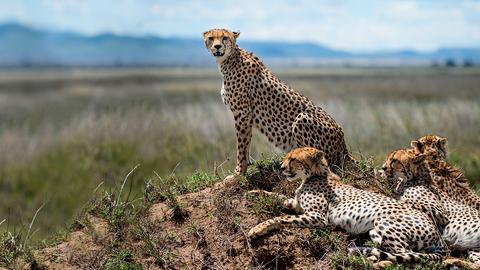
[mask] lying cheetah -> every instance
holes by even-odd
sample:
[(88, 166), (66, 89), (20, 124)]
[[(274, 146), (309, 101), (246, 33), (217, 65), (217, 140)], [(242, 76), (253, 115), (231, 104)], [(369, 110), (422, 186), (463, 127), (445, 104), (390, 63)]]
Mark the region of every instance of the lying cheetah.
[(411, 142), (411, 147), (418, 153), (430, 153), (428, 161), (428, 164), (432, 174), (432, 184), (446, 192), (451, 198), (457, 201), (470, 206), (480, 211), (480, 198), (471, 188), (467, 179), (461, 169), (455, 166), (451, 165), (446, 161), (447, 155), (447, 139), (434, 135), (428, 135)]
[[(329, 169), (324, 153), (314, 148), (306, 147), (293, 150), (287, 154), (281, 166), (281, 170), (288, 180), (302, 179), (302, 183), (296, 191), (296, 197), (287, 201), (283, 204), (291, 210), (296, 211), (297, 215), (288, 215), (274, 218), (261, 223), (250, 230), (248, 236), (252, 238), (265, 234), (272, 230), (281, 228), (286, 225), (293, 225), (301, 227), (324, 227), (328, 225), (336, 226), (354, 234), (369, 232), (372, 241), (381, 245), (384, 249), (362, 247), (358, 249), (365, 255), (373, 255), (375, 259), (402, 262), (412, 262), (423, 258), (438, 260), (442, 257), (439, 253), (442, 249), (440, 241), (440, 236), (432, 220), (424, 213), (394, 199), (380, 194), (355, 188), (349, 185), (343, 184), (338, 176)], [(419, 253), (428, 250), (437, 253)]]
[(257, 128), (277, 147), (287, 151), (293, 148), (304, 146), (315, 147), (325, 152), (330, 165), (342, 166), (344, 162), (350, 160), (342, 129), (325, 111), (278, 79), (256, 56), (238, 47), (235, 42), (239, 36), (240, 32), (231, 32), (225, 29), (213, 29), (203, 33), (206, 48), (211, 52), (218, 64), (223, 77), (223, 83), (221, 92), (224, 103), (229, 107), (234, 116), (237, 142), (237, 160), (235, 174), (245, 174), (248, 165), (249, 149), (253, 127)]
[(461, 251), (467, 250), (471, 259), (476, 263), (480, 265), (480, 211), (456, 200), (448, 193), (459, 194), (466, 191), (464, 188), (452, 185), (448, 188), (458, 189), (455, 192), (443, 190), (444, 186), (436, 185), (430, 172), (429, 164), (433, 161), (428, 159), (432, 156), (431, 152), (423, 153), (419, 153), (411, 149), (404, 149), (391, 152), (383, 165), (383, 174), (385, 178), (391, 181), (397, 181), (397, 185), (396, 192), (401, 195), (400, 201), (404, 201), (419, 205), (427, 203), (437, 205), (437, 209), (442, 209), (450, 222), (444, 226), (442, 237), (450, 248)]

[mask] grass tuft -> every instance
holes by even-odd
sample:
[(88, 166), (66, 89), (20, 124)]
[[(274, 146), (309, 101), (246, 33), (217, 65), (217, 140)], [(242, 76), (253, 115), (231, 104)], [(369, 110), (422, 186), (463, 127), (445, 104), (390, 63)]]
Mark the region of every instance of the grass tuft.
[(110, 256), (110, 257), (106, 262), (104, 266), (104, 270), (141, 270), (143, 269), (142, 265), (136, 262), (135, 261), (132, 255), (129, 251), (123, 250), (113, 252)]

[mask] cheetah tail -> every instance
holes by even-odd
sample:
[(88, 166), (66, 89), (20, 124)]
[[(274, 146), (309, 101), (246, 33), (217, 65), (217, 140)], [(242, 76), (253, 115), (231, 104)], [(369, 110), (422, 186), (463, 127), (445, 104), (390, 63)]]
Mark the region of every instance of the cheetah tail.
[(374, 255), (380, 261), (386, 260), (394, 262), (405, 263), (410, 263), (417, 262), (421, 260), (427, 260), (438, 261), (443, 259), (443, 255), (439, 253), (427, 253), (413, 252), (393, 253), (387, 252), (382, 250), (378, 248), (370, 247), (357, 247), (349, 249), (349, 253), (359, 253), (367, 257)]

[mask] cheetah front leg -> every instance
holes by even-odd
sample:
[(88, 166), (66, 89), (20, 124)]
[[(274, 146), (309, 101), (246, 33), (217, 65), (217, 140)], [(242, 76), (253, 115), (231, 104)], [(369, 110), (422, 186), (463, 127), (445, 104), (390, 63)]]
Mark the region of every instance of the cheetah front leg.
[(249, 111), (244, 111), (242, 112), (234, 113), (235, 125), (237, 144), (237, 161), (235, 171), (235, 175), (243, 175), (246, 173), (249, 162), (248, 160), (249, 156), (249, 148), (252, 135), (253, 119), (253, 114)]
[(316, 227), (325, 227), (327, 224), (327, 219), (319, 213), (315, 212), (307, 212), (300, 215), (287, 215), (270, 219), (259, 224), (254, 227), (248, 232), (247, 236), (252, 239), (264, 235), (273, 230), (279, 229), (285, 226), (294, 226), (311, 228)]
[(476, 269), (480, 269), (480, 247), (479, 249), (475, 249), (471, 250), (468, 251), (468, 256), (477, 267)]
[(454, 258), (450, 258), (443, 261), (444, 265), (449, 267), (454, 266), (469, 269), (476, 270), (480, 270), (480, 250), (476, 251), (474, 251), (470, 250), (469, 252), (468, 250), (468, 256), (471, 261), (472, 259), (472, 262), (465, 261), (464, 259)]

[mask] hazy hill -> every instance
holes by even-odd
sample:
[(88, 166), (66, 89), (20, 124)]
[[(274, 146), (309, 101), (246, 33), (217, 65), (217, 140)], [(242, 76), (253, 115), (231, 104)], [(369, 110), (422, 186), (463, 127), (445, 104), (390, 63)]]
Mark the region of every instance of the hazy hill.
[[(70, 32), (56, 32), (37, 29), (14, 23), (0, 25), (0, 66), (7, 67), (52, 66), (122, 66), (127, 65), (147, 66), (151, 65), (160, 66), (204, 65), (208, 64), (213, 65), (213, 61), (204, 48), (201, 38), (165, 38), (153, 36), (122, 36), (108, 33), (92, 36), (88, 36)], [(469, 60), (480, 63), (480, 49), (472, 48), (445, 48), (429, 53), (421, 53), (411, 50), (365, 53), (354, 53), (331, 49), (314, 43), (264, 42), (239, 40), (239, 44), (244, 48), (255, 53), (267, 62), (286, 63), (296, 63), (321, 61), (354, 62), (359, 60), (366, 61), (423, 61), (427, 63), (431, 61), (444, 61), (448, 59), (459, 61)]]

